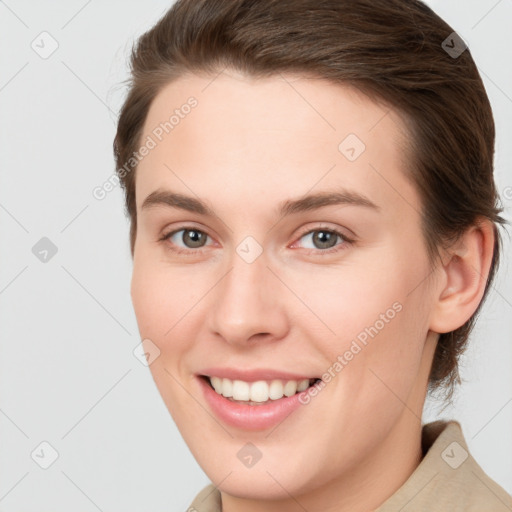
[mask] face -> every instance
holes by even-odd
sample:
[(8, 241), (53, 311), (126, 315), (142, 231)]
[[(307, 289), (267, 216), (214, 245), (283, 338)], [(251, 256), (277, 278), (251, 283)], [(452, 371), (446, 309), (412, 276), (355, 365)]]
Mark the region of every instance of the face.
[[(430, 268), (420, 226), (420, 198), (407, 176), (403, 125), (398, 115), (350, 88), (289, 75), (255, 80), (227, 70), (216, 77), (185, 76), (166, 86), (154, 100), (147, 117), (141, 140), (149, 149), (138, 167), (136, 181), (137, 227), (131, 293), (140, 332), (150, 356), (150, 369), (160, 393), (190, 450), (211, 480), (229, 495), (277, 499), (317, 490), (337, 480), (352, 483), (352, 490), (382, 463), (383, 455), (397, 449), (397, 438), (406, 446), (410, 432), (418, 432), (433, 346), (429, 329), (432, 297), (428, 287)], [(301, 390), (305, 379), (322, 379), (307, 390)], [(219, 395), (202, 375), (213, 376)], [(252, 399), (252, 404), (238, 403), (223, 394), (243, 400)], [(295, 380), (300, 392), (294, 394)]]

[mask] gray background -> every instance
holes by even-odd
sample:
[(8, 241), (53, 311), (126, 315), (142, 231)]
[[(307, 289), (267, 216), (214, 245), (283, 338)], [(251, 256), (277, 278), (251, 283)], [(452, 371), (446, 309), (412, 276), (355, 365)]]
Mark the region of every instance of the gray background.
[[(132, 353), (140, 340), (129, 294), (131, 263), (121, 189), (115, 188), (102, 202), (93, 198), (92, 189), (101, 184), (114, 172), (112, 148), (116, 116), (125, 92), (126, 64), (132, 41), (155, 22), (170, 5), (169, 1), (36, 1), (10, 0), (0, 3), (0, 138), (1, 142), (0, 235), (2, 242), (0, 273), (1, 368), (0, 449), (0, 511), (184, 511), (198, 491), (209, 481), (189, 452), (160, 397), (148, 370)], [(458, 418), (473, 455), (488, 474), (512, 494), (512, 342), (512, 289), (510, 275), (510, 242), (505, 235), (505, 254), (498, 278), (476, 328), (464, 362), (463, 377), (468, 380), (459, 391), (456, 406), (442, 411), (432, 403), (427, 403), (424, 420)], [(497, 129), (496, 178), (509, 219), (512, 202), (512, 58), (512, 0), (464, 0), (432, 0), (428, 3), (467, 41), (484, 80), (494, 110)], [(58, 250), (43, 263), (32, 251), (35, 245), (46, 236)], [(52, 450), (42, 441), (47, 441), (59, 456), (47, 470), (39, 466), (51, 462)], [(39, 55), (50, 50), (57, 41), (58, 49), (46, 59)], [(52, 36), (39, 36), (45, 30)]]

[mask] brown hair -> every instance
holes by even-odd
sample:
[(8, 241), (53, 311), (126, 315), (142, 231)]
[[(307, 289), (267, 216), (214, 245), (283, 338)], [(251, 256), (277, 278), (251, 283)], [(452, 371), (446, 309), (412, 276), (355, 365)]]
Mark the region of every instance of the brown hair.
[(120, 113), (114, 145), (116, 168), (125, 192), (126, 210), (131, 222), (130, 243), (133, 256), (137, 227), (135, 192), (136, 163), (131, 173), (126, 171), (126, 164), (138, 148), (143, 127), (150, 105), (162, 87), (188, 72), (215, 74), (228, 67), (254, 77), (266, 77), (285, 72), (302, 74), (352, 86), (376, 101), (384, 102), (402, 115), (410, 135), (409, 176), (419, 191), (422, 202), (422, 227), (430, 260), (434, 265), (439, 247), (446, 247), (482, 217), (494, 222), (495, 242), (494, 253), (483, 299), (472, 317), (455, 331), (440, 335), (429, 378), (429, 391), (445, 388), (445, 399), (451, 399), (455, 383), (459, 383), (458, 362), (498, 266), (502, 241), (496, 224), (505, 224), (493, 178), (493, 163), (495, 130), (491, 107), (484, 86), (468, 48), (459, 55), (448, 54), (445, 41), (454, 47), (453, 29), (428, 7), (415, 0), (178, 0), (153, 28), (140, 37), (132, 51), (130, 89)]

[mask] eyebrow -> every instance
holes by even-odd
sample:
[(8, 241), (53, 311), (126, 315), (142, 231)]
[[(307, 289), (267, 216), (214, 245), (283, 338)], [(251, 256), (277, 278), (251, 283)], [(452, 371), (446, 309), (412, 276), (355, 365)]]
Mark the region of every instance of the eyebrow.
[[(297, 213), (313, 210), (332, 205), (349, 205), (365, 207), (376, 211), (380, 211), (380, 207), (363, 195), (357, 192), (344, 189), (330, 192), (321, 192), (307, 195), (297, 199), (289, 199), (279, 204), (276, 210), (277, 214), (282, 217)], [(161, 206), (180, 209), (206, 216), (215, 217), (217, 216), (214, 211), (210, 208), (206, 202), (196, 198), (168, 190), (158, 189), (148, 195), (142, 203), (141, 211)]]

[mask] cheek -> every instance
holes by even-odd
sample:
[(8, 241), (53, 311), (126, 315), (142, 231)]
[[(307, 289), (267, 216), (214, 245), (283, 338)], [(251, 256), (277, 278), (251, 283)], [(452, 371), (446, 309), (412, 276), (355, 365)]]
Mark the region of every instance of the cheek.
[[(342, 432), (353, 439), (354, 449), (366, 450), (369, 439), (376, 440), (390, 428), (400, 414), (415, 384), (421, 363), (423, 346), (428, 329), (425, 290), (422, 286), (411, 292), (425, 276), (420, 264), (407, 267), (396, 264), (397, 258), (381, 258), (378, 269), (369, 265), (349, 271), (339, 269), (328, 276), (317, 273), (314, 286), (302, 290), (309, 306), (331, 329), (325, 328), (320, 321), (310, 315), (309, 328), (308, 322), (302, 321), (303, 329), (309, 329), (305, 336), (315, 347), (315, 351), (322, 354), (325, 366), (322, 370), (330, 375), (330, 382), (322, 392), (338, 405), (329, 412), (332, 416), (331, 425), (338, 425), (324, 434), (334, 445)], [(379, 429), (375, 430), (375, 421), (379, 421)], [(338, 464), (343, 465), (344, 461), (340, 459)], [(353, 432), (360, 432), (354, 438)]]
[(145, 259), (141, 258), (134, 262), (131, 285), (131, 297), (141, 339), (150, 339), (159, 348), (160, 354), (149, 367), (155, 381), (163, 396), (167, 393), (179, 393), (179, 384), (172, 379), (173, 375), (181, 381), (188, 377), (191, 352), (200, 336), (200, 332), (204, 323), (205, 311), (208, 301), (208, 292), (214, 285), (218, 277), (210, 271), (194, 271), (193, 267), (172, 267), (168, 263), (149, 258)]
[(339, 374), (343, 373), (352, 382), (366, 382), (372, 387), (371, 380), (378, 379), (370, 370), (383, 377), (391, 387), (405, 391), (416, 377), (428, 328), (428, 296), (423, 281), (428, 273), (426, 262), (421, 254), (410, 254), (408, 263), (401, 260), (397, 249), (369, 262), (361, 260), (350, 268), (343, 267), (315, 273), (315, 280), (304, 281), (290, 273), (287, 278), (294, 279), (293, 287), (299, 297), (306, 297), (305, 302), (310, 311), (305, 311), (301, 322), (306, 337), (314, 341), (317, 351), (321, 352), (328, 363), (326, 370), (342, 356), (343, 371), (337, 366)]
[[(374, 258), (380, 262), (359, 260), (356, 264), (342, 265), (336, 267), (303, 271), (288, 271), (283, 279), (302, 301), (302, 305), (295, 301), (299, 306), (292, 306), (301, 310), (301, 324), (303, 329), (309, 329), (312, 339), (323, 340), (328, 347), (343, 348), (344, 344), (361, 334), (360, 338), (364, 340), (365, 330), (377, 324), (377, 330), (383, 331), (398, 318), (397, 310), (401, 309), (408, 291), (407, 281), (410, 280), (401, 268), (391, 263), (387, 264), (382, 258)], [(313, 276), (305, 279), (305, 275)]]
[(174, 420), (180, 424), (180, 411), (187, 411), (190, 406), (189, 397), (183, 392), (184, 376), (180, 371), (180, 367), (184, 354), (190, 346), (189, 338), (183, 330), (187, 323), (187, 315), (198, 298), (190, 294), (183, 272), (177, 272), (171, 269), (164, 271), (161, 263), (140, 257), (134, 263), (131, 284), (131, 293), (133, 306), (137, 321), (141, 339), (150, 339), (157, 347), (160, 352), (157, 358), (148, 366), (156, 385)]
[(131, 297), (141, 336), (153, 339), (158, 344), (171, 335), (173, 327), (186, 312), (188, 303), (194, 300), (194, 294), (184, 272), (176, 271), (153, 258), (146, 258), (144, 254), (140, 254), (134, 260), (131, 284)]

